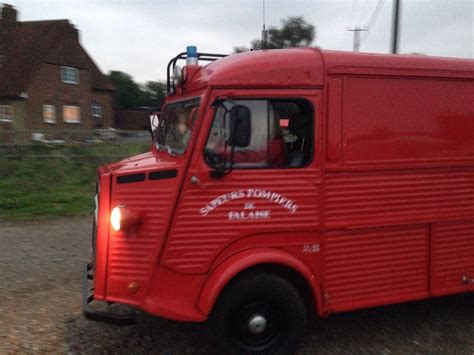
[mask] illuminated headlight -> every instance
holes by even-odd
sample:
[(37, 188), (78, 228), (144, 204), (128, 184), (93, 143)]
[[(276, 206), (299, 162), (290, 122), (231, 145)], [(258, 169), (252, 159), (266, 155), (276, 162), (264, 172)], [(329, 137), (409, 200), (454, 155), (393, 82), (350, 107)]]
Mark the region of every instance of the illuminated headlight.
[(113, 229), (117, 232), (126, 230), (130, 228), (138, 225), (141, 221), (139, 217), (125, 206), (124, 205), (120, 205), (115, 207), (112, 211), (111, 216), (111, 224)]
[(111, 223), (112, 227), (115, 231), (119, 231), (121, 226), (121, 208), (119, 205), (112, 210), (111, 217)]

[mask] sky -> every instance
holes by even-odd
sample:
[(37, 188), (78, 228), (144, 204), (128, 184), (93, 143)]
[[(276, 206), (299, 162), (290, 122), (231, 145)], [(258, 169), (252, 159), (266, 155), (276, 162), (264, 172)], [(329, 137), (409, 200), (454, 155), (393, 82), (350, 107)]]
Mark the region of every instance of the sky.
[[(190, 45), (196, 45), (200, 52), (229, 54), (235, 46), (249, 46), (251, 40), (260, 37), (263, 21), (263, 0), (53, 0), (2, 0), (16, 7), (20, 21), (56, 19), (69, 19), (79, 30), (82, 44), (104, 73), (114, 70), (127, 72), (139, 83), (166, 79), (166, 67), (169, 60)], [(325, 49), (352, 50), (354, 33), (346, 30), (357, 26), (363, 27), (372, 24), (368, 32), (362, 32), (361, 52), (388, 53), (390, 48), (392, 0), (265, 0), (265, 20), (267, 28), (281, 26), (281, 20), (290, 16), (301, 16), (316, 27), (317, 37), (313, 44)], [(474, 0), (401, 0), (401, 10), (400, 53), (420, 53), (428, 55), (474, 58)], [(372, 18), (379, 1), (381, 6), (376, 17)]]

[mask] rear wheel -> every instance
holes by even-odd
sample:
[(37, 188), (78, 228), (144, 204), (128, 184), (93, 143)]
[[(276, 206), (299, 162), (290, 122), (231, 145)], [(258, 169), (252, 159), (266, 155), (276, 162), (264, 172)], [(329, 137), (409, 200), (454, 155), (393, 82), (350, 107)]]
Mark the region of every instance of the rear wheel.
[(211, 323), (213, 330), (213, 336), (224, 353), (248, 353), (271, 354), (277, 353), (286, 354), (291, 353), (295, 350), (299, 340), (303, 334), (306, 326), (306, 310), (302, 298), (294, 287), (286, 280), (276, 275), (267, 273), (260, 273), (252, 275), (246, 275), (234, 281), (225, 288), (218, 300), (211, 317)]

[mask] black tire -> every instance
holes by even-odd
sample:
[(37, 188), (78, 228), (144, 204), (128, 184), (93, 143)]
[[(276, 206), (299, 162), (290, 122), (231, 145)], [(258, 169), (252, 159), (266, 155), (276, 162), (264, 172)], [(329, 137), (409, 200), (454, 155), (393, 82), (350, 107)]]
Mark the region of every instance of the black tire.
[(291, 283), (275, 274), (267, 273), (257, 273), (242, 276), (225, 287), (216, 304), (210, 318), (210, 324), (212, 332), (212, 337), (222, 352), (228, 354), (290, 354), (295, 351), (299, 341), (306, 328), (307, 316), (305, 305), (299, 293)]

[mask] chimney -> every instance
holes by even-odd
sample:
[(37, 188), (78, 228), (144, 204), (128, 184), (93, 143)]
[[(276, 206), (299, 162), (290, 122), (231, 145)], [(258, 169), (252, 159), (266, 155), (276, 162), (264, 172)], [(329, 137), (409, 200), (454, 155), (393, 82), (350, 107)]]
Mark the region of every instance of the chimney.
[(15, 8), (11, 5), (7, 4), (1, 4), (0, 2), (0, 32), (4, 32), (8, 30), (12, 27), (17, 23), (17, 12)]
[(72, 35), (75, 40), (79, 41), (79, 31), (73, 24), (68, 21), (69, 26), (68, 29), (68, 33)]

